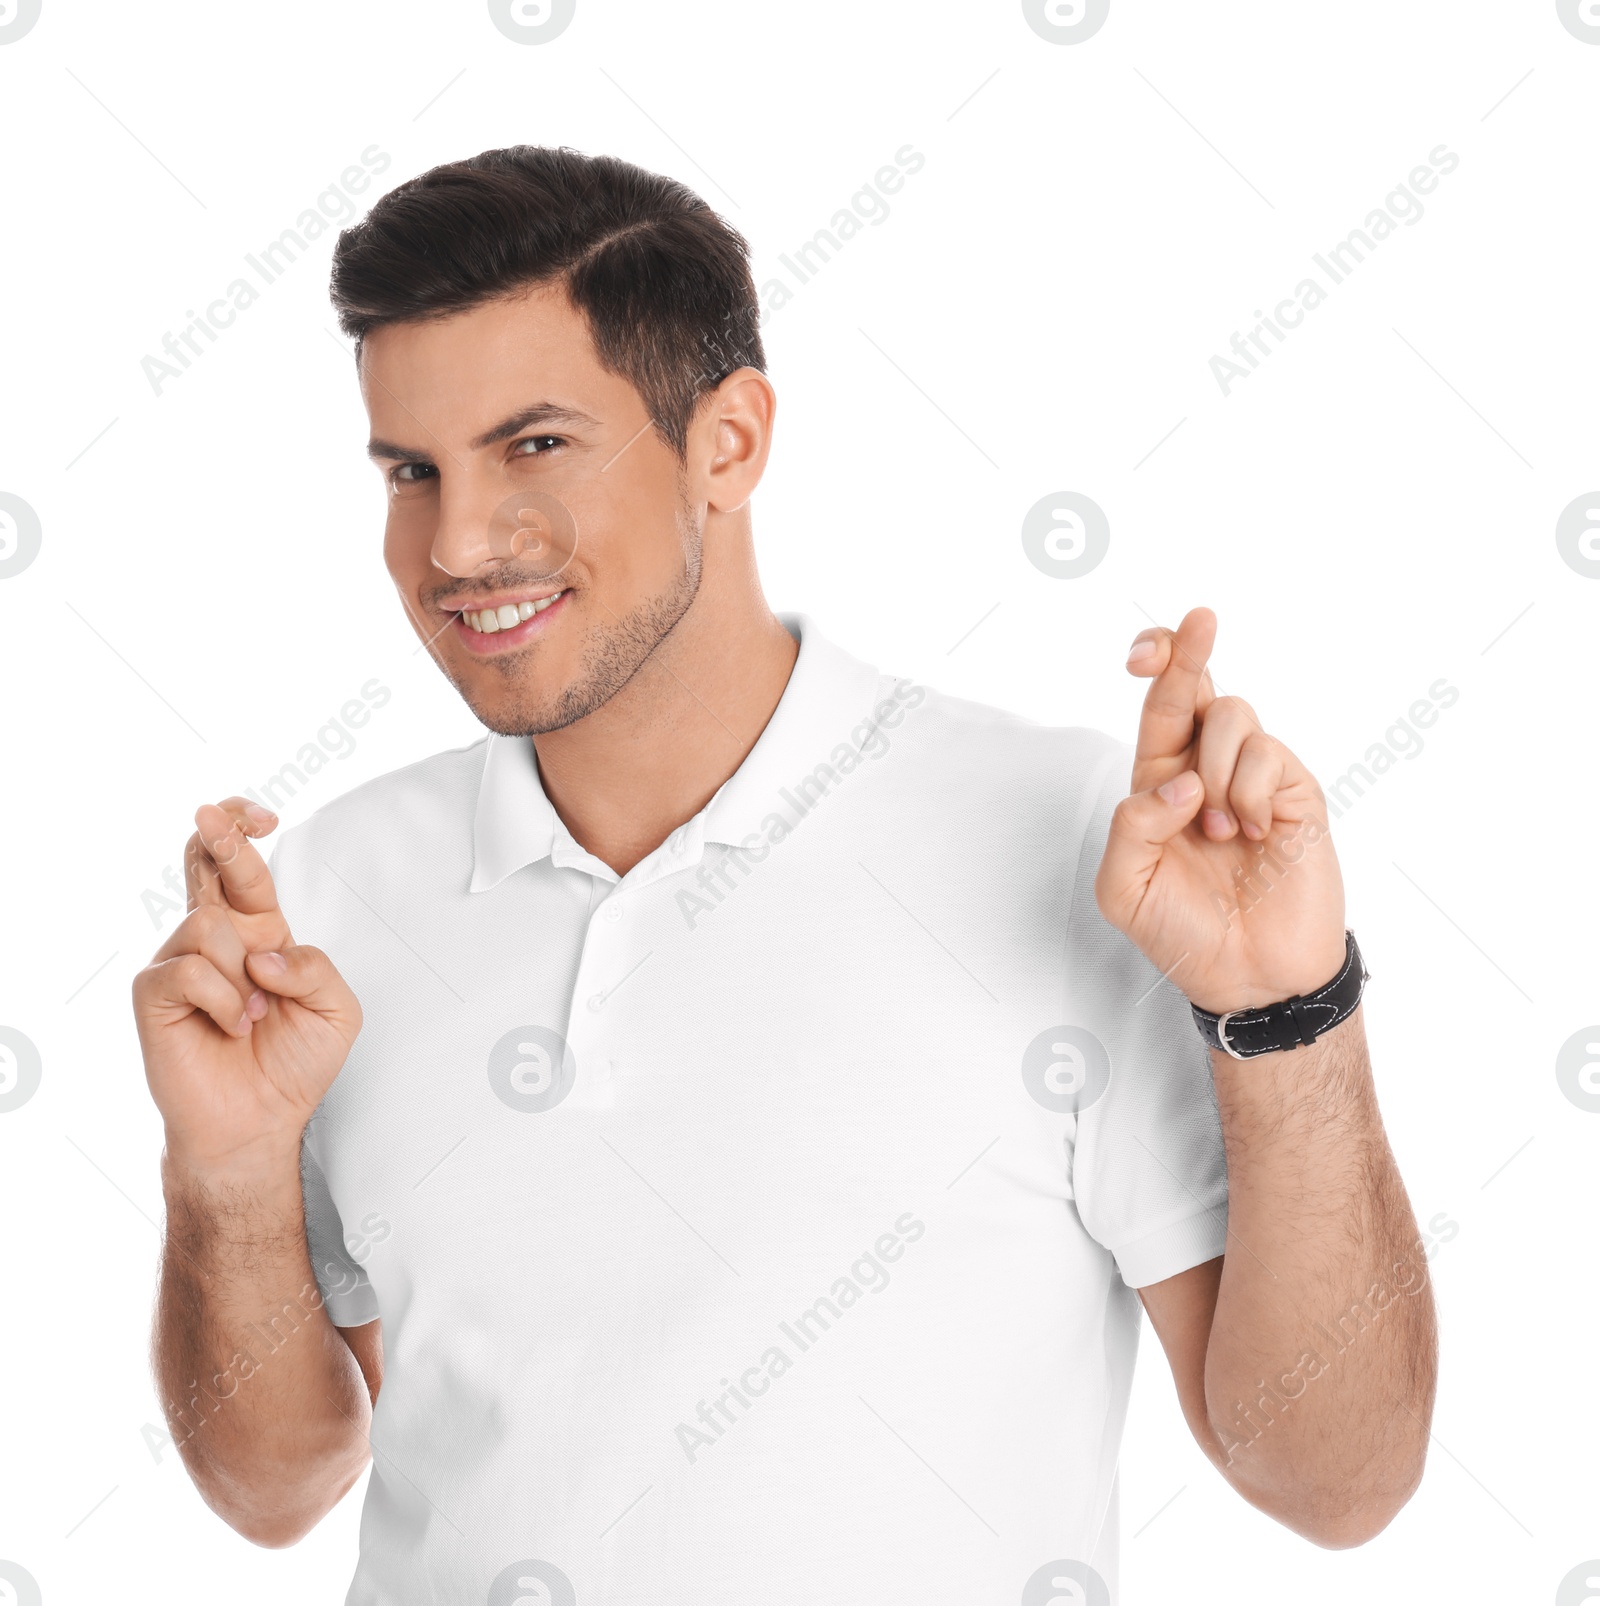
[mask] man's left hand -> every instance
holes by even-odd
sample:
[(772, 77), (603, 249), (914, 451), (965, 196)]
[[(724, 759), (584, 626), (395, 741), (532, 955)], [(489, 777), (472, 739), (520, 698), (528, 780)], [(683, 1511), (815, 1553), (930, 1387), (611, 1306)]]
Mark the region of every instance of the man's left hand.
[(1136, 636), (1127, 666), (1131, 674), (1152, 678), (1140, 720), (1130, 794), (1116, 809), (1095, 884), (1101, 912), (1198, 1006), (1214, 1013), (1266, 1004), (1314, 990), (1335, 977), (1345, 958), (1343, 887), (1319, 784), (1289, 748), (1263, 730), (1251, 706), (1238, 696), (1216, 696), (1207, 666), (1217, 630), (1213, 612), (1195, 607), (1174, 630), (1155, 627)]

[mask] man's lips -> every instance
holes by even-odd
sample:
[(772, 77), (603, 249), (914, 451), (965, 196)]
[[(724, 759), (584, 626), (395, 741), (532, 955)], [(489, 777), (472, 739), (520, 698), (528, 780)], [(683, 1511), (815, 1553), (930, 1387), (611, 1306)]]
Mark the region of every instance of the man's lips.
[[(484, 617), (495, 604), (491, 601), (457, 611), (450, 627), (469, 652), (483, 656), (497, 654), (519, 646), (550, 627), (558, 615), (564, 613), (570, 593), (564, 590), (547, 590), (535, 594), (521, 593), (516, 601), (499, 602), (498, 608), (509, 610), (515, 607), (518, 616), (513, 624), (497, 623), (496, 628), (485, 630), (478, 627), (489, 621)], [(533, 611), (535, 602), (539, 604), (537, 611)]]
[(495, 609), (507, 605), (519, 605), (525, 601), (533, 603), (555, 596), (566, 588), (558, 584), (548, 583), (484, 594), (440, 599), (433, 605), (447, 612), (478, 612), (485, 609)]

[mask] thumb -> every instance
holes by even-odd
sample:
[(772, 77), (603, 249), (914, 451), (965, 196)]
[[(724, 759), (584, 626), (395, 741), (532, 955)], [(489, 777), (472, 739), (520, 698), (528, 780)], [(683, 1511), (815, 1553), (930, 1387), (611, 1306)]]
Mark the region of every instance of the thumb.
[(250, 977), (265, 992), (298, 1002), (337, 1025), (358, 1030), (361, 1020), (361, 1010), (353, 992), (325, 953), (310, 945), (286, 945), (282, 951), (252, 952), (246, 955), (246, 968)]
[(1205, 793), (1198, 773), (1190, 768), (1155, 788), (1127, 796), (1114, 811), (1095, 886), (1097, 902), (1106, 919), (1126, 931), (1160, 860), (1164, 846), (1197, 816)]

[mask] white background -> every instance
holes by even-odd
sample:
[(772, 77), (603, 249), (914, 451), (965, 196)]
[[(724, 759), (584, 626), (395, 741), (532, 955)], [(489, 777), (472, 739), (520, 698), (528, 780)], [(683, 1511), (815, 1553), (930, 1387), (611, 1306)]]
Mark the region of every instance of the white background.
[[(1600, 1552), (1595, 1346), (1599, 1120), (1557, 1087), (1557, 1049), (1600, 1017), (1596, 972), (1594, 634), (1600, 579), (1562, 561), (1554, 535), (1560, 510), (1597, 486), (1599, 45), (1565, 29), (1553, 4), (1113, 4), (1104, 28), (1071, 46), (1040, 39), (1017, 4), (793, 6), (586, 0), (561, 38), (531, 48), (502, 37), (482, 5), (123, 6), (46, 0), (38, 26), (1, 50), (0, 486), (39, 514), (39, 557), (0, 585), (5, 746), (0, 1021), (38, 1045), (42, 1085), (1, 1119), (0, 1554), (32, 1572), (48, 1606), (93, 1599), (338, 1603), (353, 1568), (361, 1489), (294, 1550), (256, 1550), (202, 1506), (173, 1450), (146, 1442), (160, 1415), (145, 1357), (160, 1212), (160, 1123), (143, 1085), (127, 986), (178, 916), (158, 904), (200, 802), (261, 785), (374, 676), (394, 695), (283, 812), (289, 824), (358, 782), (480, 733), (413, 637), (380, 564), (381, 497), (348, 355), (325, 301), (332, 228), (158, 396), (140, 365), (373, 144), (393, 158), (384, 187), (438, 162), (521, 141), (615, 154), (689, 182), (752, 242), (757, 277), (794, 290), (764, 321), (779, 433), (754, 516), (768, 597), (880, 667), (1042, 720), (1133, 733), (1140, 688), (1120, 667), (1133, 633), (1204, 601), (1221, 615), (1214, 672), (1331, 783), (1443, 676), (1460, 698), (1335, 824), (1355, 925), (1374, 975), (1367, 1006), (1383, 1109), (1419, 1221), (1451, 1224), (1431, 1263), (1443, 1324), (1443, 1379), (1424, 1487), (1386, 1533), (1358, 1551), (1321, 1552), (1242, 1503), (1189, 1440), (1159, 1348), (1147, 1330), (1123, 1456), (1123, 1602), (1551, 1601), (1568, 1571)], [(1460, 165), (1228, 396), (1208, 366), (1443, 143)], [(1019, 533), (1028, 507), (1062, 489), (1093, 497), (1110, 519), (1110, 552), (1088, 575), (1053, 579), (1028, 562)], [(781, 265), (909, 143), (926, 165), (805, 285)]]

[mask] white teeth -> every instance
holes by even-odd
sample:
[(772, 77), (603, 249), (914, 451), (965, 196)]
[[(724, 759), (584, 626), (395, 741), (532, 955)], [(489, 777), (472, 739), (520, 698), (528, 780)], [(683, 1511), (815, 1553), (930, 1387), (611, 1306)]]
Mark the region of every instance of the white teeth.
[(525, 601), (518, 604), (507, 604), (495, 609), (461, 612), (461, 618), (469, 627), (481, 633), (491, 634), (511, 627), (543, 611), (560, 598), (565, 592), (559, 592), (549, 597), (535, 601)]

